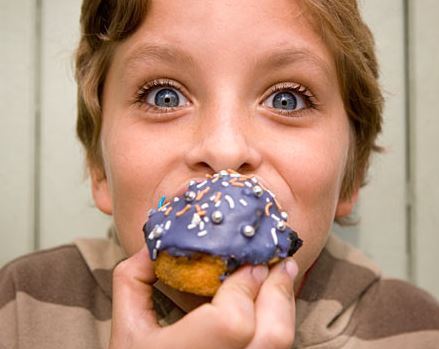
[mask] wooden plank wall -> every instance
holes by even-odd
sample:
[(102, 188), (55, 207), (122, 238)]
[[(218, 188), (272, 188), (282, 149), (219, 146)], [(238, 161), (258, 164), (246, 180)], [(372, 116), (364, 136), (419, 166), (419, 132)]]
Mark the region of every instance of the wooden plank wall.
[[(111, 220), (95, 210), (89, 191), (89, 185), (83, 176), (83, 154), (74, 134), (75, 122), (75, 86), (73, 78), (73, 51), (78, 39), (78, 24), (80, 0), (16, 0), (0, 1), (0, 159), (0, 265), (20, 254), (65, 243), (78, 236), (103, 236)], [(439, 146), (438, 92), (439, 70), (436, 66), (439, 59), (438, 41), (434, 32), (439, 32), (439, 3), (434, 0), (413, 1), (407, 0), (361, 0), (361, 4), (365, 17), (376, 37), (378, 54), (381, 62), (382, 84), (386, 92), (385, 130), (379, 141), (386, 149), (385, 154), (374, 157), (369, 177), (369, 185), (363, 189), (357, 212), (360, 222), (357, 226), (346, 228), (335, 227), (338, 234), (358, 246), (378, 263), (388, 275), (411, 280), (439, 297), (439, 274), (436, 270), (436, 247), (439, 243), (439, 234), (435, 233), (439, 222), (438, 204), (439, 188), (436, 182), (439, 171), (439, 160), (436, 154)]]

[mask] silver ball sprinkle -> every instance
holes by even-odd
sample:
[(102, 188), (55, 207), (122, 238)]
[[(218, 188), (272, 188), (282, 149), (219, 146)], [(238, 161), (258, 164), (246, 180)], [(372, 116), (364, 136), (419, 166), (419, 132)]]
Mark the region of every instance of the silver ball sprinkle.
[(222, 170), (219, 172), (219, 176), (222, 177), (224, 177), (228, 175), (228, 172), (226, 170)]
[(161, 237), (164, 231), (162, 227), (158, 225), (156, 225), (153, 229), (151, 233), (153, 239), (157, 239), (157, 238)]
[(262, 188), (258, 185), (255, 185), (253, 188), (253, 194), (254, 192), (255, 196), (260, 197), (262, 196), (264, 192)]
[(280, 213), (282, 219), (286, 221), (288, 220), (288, 213), (284, 211), (282, 211), (281, 214)]
[(193, 191), (187, 191), (184, 196), (185, 196), (185, 200), (188, 202), (193, 202), (191, 201), (195, 200), (197, 194)]
[(285, 221), (281, 220), (282, 221), (277, 222), (276, 227), (279, 231), (285, 231), (286, 227), (287, 227)]
[(218, 210), (217, 210), (213, 212), (211, 216), (212, 222), (216, 224), (220, 224), (223, 220), (224, 217), (223, 216), (222, 212)]
[(253, 226), (249, 225), (245, 225), (242, 230), (242, 234), (247, 237), (253, 237), (255, 234), (255, 230)]

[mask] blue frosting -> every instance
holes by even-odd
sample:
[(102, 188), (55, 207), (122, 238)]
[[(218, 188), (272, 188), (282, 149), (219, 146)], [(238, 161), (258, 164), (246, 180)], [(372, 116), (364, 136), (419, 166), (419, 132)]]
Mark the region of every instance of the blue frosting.
[(182, 197), (174, 198), (157, 209), (150, 210), (148, 219), (143, 228), (147, 245), (152, 259), (155, 260), (161, 251), (165, 251), (174, 256), (189, 256), (194, 253), (199, 252), (222, 257), (227, 263), (229, 272), (242, 264), (257, 264), (266, 263), (276, 257), (284, 258), (295, 253), (302, 244), (302, 240), (296, 234), (287, 224), (287, 214), (281, 211), (273, 194), (259, 184), (256, 178), (244, 176), (234, 172), (224, 170), (200, 183), (191, 182), (188, 186), (188, 190)]

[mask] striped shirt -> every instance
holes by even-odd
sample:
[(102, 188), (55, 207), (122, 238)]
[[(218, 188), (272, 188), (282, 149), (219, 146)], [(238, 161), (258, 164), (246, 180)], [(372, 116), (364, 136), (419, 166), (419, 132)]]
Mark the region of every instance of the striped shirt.
[[(296, 300), (297, 307), (295, 348), (330, 348), (362, 349), (417, 348), (428, 349), (439, 348), (439, 306), (436, 300), (425, 292), (402, 281), (383, 278), (376, 266), (357, 250), (332, 235), (308, 274), (303, 287)], [(0, 349), (21, 348), (67, 349), (72, 348), (106, 348), (109, 342), (112, 306), (112, 268), (126, 256), (118, 244), (112, 238), (104, 239), (77, 240), (72, 244), (33, 253), (13, 261), (0, 270)], [(159, 321), (161, 325), (171, 324), (185, 315), (185, 305), (161, 288), (155, 286), (153, 298)]]

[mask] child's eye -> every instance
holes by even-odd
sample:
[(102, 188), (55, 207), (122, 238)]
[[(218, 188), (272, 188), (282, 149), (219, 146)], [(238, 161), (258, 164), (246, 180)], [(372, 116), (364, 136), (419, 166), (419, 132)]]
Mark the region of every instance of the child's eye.
[(158, 87), (149, 91), (146, 95), (146, 102), (151, 105), (158, 107), (167, 108), (172, 108), (186, 105), (188, 101), (187, 100), (182, 93), (175, 89), (167, 87), (167, 88)]
[(156, 80), (141, 87), (137, 93), (135, 100), (138, 104), (150, 111), (157, 112), (170, 112), (182, 107), (187, 106), (189, 103), (188, 99), (184, 96), (176, 82), (169, 80)]
[(299, 111), (303, 109), (315, 107), (314, 96), (303, 86), (296, 84), (285, 83), (275, 86), (270, 92), (272, 93), (266, 98), (262, 104), (267, 107), (283, 114), (289, 115)]

